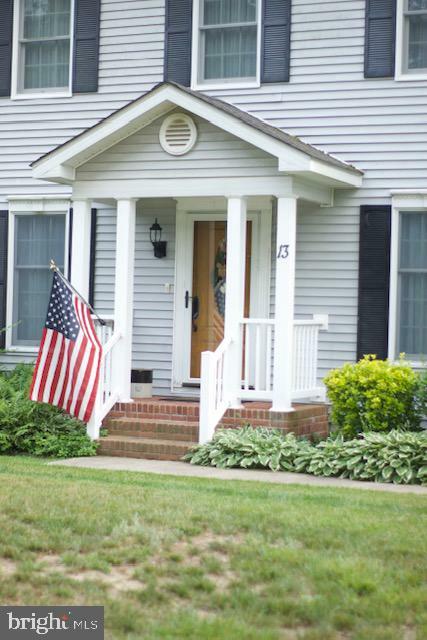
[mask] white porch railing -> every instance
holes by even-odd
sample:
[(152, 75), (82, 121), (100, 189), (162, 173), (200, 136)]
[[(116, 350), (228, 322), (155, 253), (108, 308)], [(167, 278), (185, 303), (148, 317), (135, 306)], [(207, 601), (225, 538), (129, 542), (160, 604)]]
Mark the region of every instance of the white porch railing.
[(201, 382), (200, 397), (199, 442), (204, 443), (211, 439), (217, 424), (225, 412), (229, 405), (229, 397), (225, 375), (228, 350), (232, 341), (228, 339), (224, 339), (217, 348), (215, 352), (206, 351), (202, 353), (201, 360)]
[(87, 426), (88, 435), (93, 439), (98, 438), (103, 419), (107, 415), (118, 399), (119, 393), (113, 389), (113, 354), (114, 346), (118, 343), (121, 338), (121, 334), (114, 331), (114, 320), (111, 318), (102, 318), (106, 321), (104, 326), (93, 316), (96, 332), (102, 346), (102, 353), (98, 391), (92, 416)]
[[(241, 400), (258, 400), (271, 401), (273, 396), (274, 319), (262, 319), (244, 318), (241, 323), (242, 339), (242, 360), (243, 378), (239, 395)], [(224, 340), (214, 352), (202, 352), (200, 407), (200, 421), (199, 442), (205, 442), (212, 438), (216, 426), (229, 406), (229, 387), (225, 378), (227, 354), (231, 341)], [(294, 320), (294, 340), (292, 370), (292, 400), (323, 397), (323, 390), (317, 382), (318, 352), (318, 336), (320, 330), (328, 330), (328, 316), (315, 315), (311, 320)]]

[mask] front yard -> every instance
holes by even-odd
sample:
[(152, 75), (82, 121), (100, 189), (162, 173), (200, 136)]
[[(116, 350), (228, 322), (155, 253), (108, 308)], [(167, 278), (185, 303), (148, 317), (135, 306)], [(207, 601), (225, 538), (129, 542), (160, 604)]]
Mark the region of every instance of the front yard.
[(104, 604), (108, 639), (117, 640), (161, 639), (300, 640), (420, 640), (427, 637), (426, 536), (426, 497), (378, 492), (270, 485), (252, 482), (230, 482), (52, 467), (40, 460), (0, 457), (0, 600), (2, 604)]

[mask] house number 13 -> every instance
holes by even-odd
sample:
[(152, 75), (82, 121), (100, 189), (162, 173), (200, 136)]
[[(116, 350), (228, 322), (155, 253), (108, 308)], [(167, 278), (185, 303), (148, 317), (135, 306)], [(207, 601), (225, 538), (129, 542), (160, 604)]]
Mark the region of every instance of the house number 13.
[(287, 244), (281, 244), (278, 251), (277, 258), (280, 259), (285, 259), (289, 257), (289, 245)]

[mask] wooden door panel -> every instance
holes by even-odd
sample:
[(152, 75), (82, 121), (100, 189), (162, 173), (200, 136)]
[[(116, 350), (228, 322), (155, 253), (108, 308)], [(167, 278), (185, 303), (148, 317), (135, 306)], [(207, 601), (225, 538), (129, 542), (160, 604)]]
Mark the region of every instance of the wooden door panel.
[[(192, 312), (190, 374), (191, 378), (200, 378), (200, 355), (205, 350), (214, 351), (223, 339), (224, 333), (224, 323), (226, 284), (226, 221), (195, 221), (194, 226)], [(251, 223), (248, 221), (247, 228), (245, 298), (245, 315), (249, 316), (250, 292), (251, 233)]]

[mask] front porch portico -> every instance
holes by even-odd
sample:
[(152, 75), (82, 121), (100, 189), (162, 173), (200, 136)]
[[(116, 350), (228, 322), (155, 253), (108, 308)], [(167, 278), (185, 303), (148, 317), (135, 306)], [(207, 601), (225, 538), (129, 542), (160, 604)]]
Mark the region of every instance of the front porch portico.
[[(298, 202), (309, 202), (327, 206), (332, 203), (334, 188), (353, 187), (360, 185), (361, 172), (259, 121), (244, 113), (240, 119), (238, 109), (168, 83), (159, 87), (35, 163), (34, 174), (38, 178), (70, 184), (72, 189), (73, 211), (71, 282), (85, 296), (89, 290), (91, 213), (93, 203), (105, 203), (117, 210), (114, 295), (114, 323), (103, 330), (104, 356), (97, 408), (88, 427), (91, 436), (96, 438), (103, 419), (115, 404), (131, 402), (130, 383), (132, 363), (133, 301), (135, 278), (135, 235), (137, 208), (143, 199), (173, 198), (179, 207), (180, 198), (190, 202), (203, 197), (206, 211), (222, 209), (226, 214), (226, 289), (223, 338), (215, 350), (203, 352), (201, 357), (199, 442), (208, 441), (228, 408), (239, 409), (243, 400), (271, 401), (271, 413), (291, 413), (294, 400), (319, 398), (321, 391), (317, 378), (317, 332), (327, 328), (327, 317), (295, 320), (294, 307)], [(274, 209), (276, 218), (276, 239), (271, 251), (275, 274), (275, 287), (271, 302), (274, 309), (274, 318), (268, 311), (262, 318), (245, 314), (245, 297), (247, 261), (247, 226), (251, 212), (259, 211), (259, 201), (264, 201), (263, 210)], [(161, 117), (179, 108), (194, 116), (201, 133), (195, 148), (182, 157), (168, 157), (162, 151), (140, 148), (143, 138), (132, 137), (145, 128), (160, 126)], [(214, 165), (207, 171), (203, 169), (204, 157), (210, 158), (208, 148), (222, 146), (222, 136), (215, 137), (217, 131), (225, 131), (228, 146), (240, 140), (233, 155), (245, 170), (227, 168), (224, 175)], [(153, 169), (148, 160), (149, 154), (160, 155), (159, 168)], [(176, 253), (175, 279), (181, 267)], [(175, 343), (183, 337), (175, 335)]]

